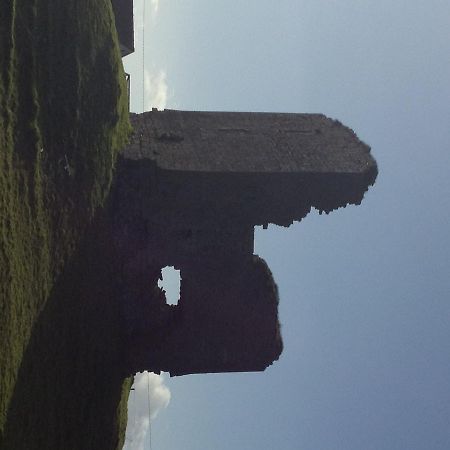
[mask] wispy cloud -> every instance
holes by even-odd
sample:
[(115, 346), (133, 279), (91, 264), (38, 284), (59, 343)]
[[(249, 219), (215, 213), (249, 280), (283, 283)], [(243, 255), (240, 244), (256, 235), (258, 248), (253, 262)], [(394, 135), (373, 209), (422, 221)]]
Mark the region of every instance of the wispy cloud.
[[(150, 25), (156, 21), (159, 9), (160, 0), (150, 0), (150, 2), (147, 2), (147, 0), (143, 0), (139, 1), (134, 1), (134, 18), (135, 40), (137, 41), (141, 39), (142, 32), (142, 28), (144, 24), (144, 12), (146, 21), (145, 19), (146, 26)], [(148, 9), (148, 3), (150, 6)]]
[(158, 11), (159, 7), (159, 0), (151, 0), (152, 11), (155, 15)]
[[(149, 431), (150, 423), (158, 414), (162, 409), (166, 408), (170, 401), (171, 394), (169, 389), (164, 383), (164, 376), (157, 375), (153, 373), (144, 372), (135, 376), (134, 387), (134, 391), (131, 391), (128, 406), (128, 423), (126, 433), (125, 450), (144, 450)], [(149, 404), (150, 406), (150, 418), (149, 415)]]
[(159, 110), (165, 109), (167, 103), (168, 95), (168, 87), (166, 79), (166, 72), (163, 70), (161, 70), (155, 74), (149, 73), (151, 71), (145, 70), (144, 82), (145, 94), (145, 109), (149, 109), (155, 106)]

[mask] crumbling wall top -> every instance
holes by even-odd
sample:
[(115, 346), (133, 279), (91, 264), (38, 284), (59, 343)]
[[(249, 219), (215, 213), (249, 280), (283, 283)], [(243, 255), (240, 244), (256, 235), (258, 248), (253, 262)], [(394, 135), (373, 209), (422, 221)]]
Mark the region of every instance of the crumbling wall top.
[(351, 173), (376, 172), (376, 164), (370, 154), (370, 148), (358, 138), (352, 130), (338, 122), (319, 114), (209, 112), (164, 110), (166, 111), (153, 111), (133, 116), (132, 121), (135, 131), (130, 145), (122, 154), (129, 159), (153, 159), (160, 169), (200, 172), (281, 173)]

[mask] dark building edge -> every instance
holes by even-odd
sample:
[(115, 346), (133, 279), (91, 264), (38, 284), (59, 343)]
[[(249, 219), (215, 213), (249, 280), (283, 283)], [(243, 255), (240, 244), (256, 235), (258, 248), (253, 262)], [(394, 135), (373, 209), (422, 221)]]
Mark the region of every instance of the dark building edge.
[(116, 27), (119, 39), (120, 48), (122, 58), (134, 52), (134, 27), (133, 4), (133, 0), (111, 0), (115, 19)]

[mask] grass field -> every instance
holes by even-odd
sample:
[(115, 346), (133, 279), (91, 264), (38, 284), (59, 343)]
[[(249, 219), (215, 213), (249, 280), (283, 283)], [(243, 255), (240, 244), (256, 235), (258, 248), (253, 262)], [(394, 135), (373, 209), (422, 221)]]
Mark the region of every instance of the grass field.
[(95, 223), (83, 239), (56, 282), (43, 310), (34, 324), (30, 340), (24, 353), (7, 416), (3, 445), (5, 449), (112, 449), (121, 448), (126, 424), (126, 403), (131, 380), (124, 382), (124, 343), (117, 291), (115, 259), (111, 251), (108, 229), (102, 217), (97, 217)]
[(123, 384), (118, 363), (120, 318), (109, 281), (114, 278), (114, 266), (108, 262), (109, 253), (102, 259), (97, 257), (105, 246), (101, 239), (101, 208), (108, 194), (117, 152), (126, 141), (129, 130), (125, 82), (116, 37), (110, 0), (3, 0), (0, 10), (0, 343), (0, 449), (120, 448), (120, 427), (124, 428), (125, 401), (129, 380)]

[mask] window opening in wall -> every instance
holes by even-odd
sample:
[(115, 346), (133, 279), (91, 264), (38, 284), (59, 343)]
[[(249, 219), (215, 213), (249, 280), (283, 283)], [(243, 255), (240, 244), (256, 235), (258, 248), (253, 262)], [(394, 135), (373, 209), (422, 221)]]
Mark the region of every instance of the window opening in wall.
[(167, 304), (173, 305), (177, 305), (179, 300), (180, 294), (180, 284), (181, 280), (180, 271), (175, 269), (173, 266), (167, 266), (162, 269), (162, 280), (158, 280), (158, 286), (164, 290), (166, 294), (166, 300)]

